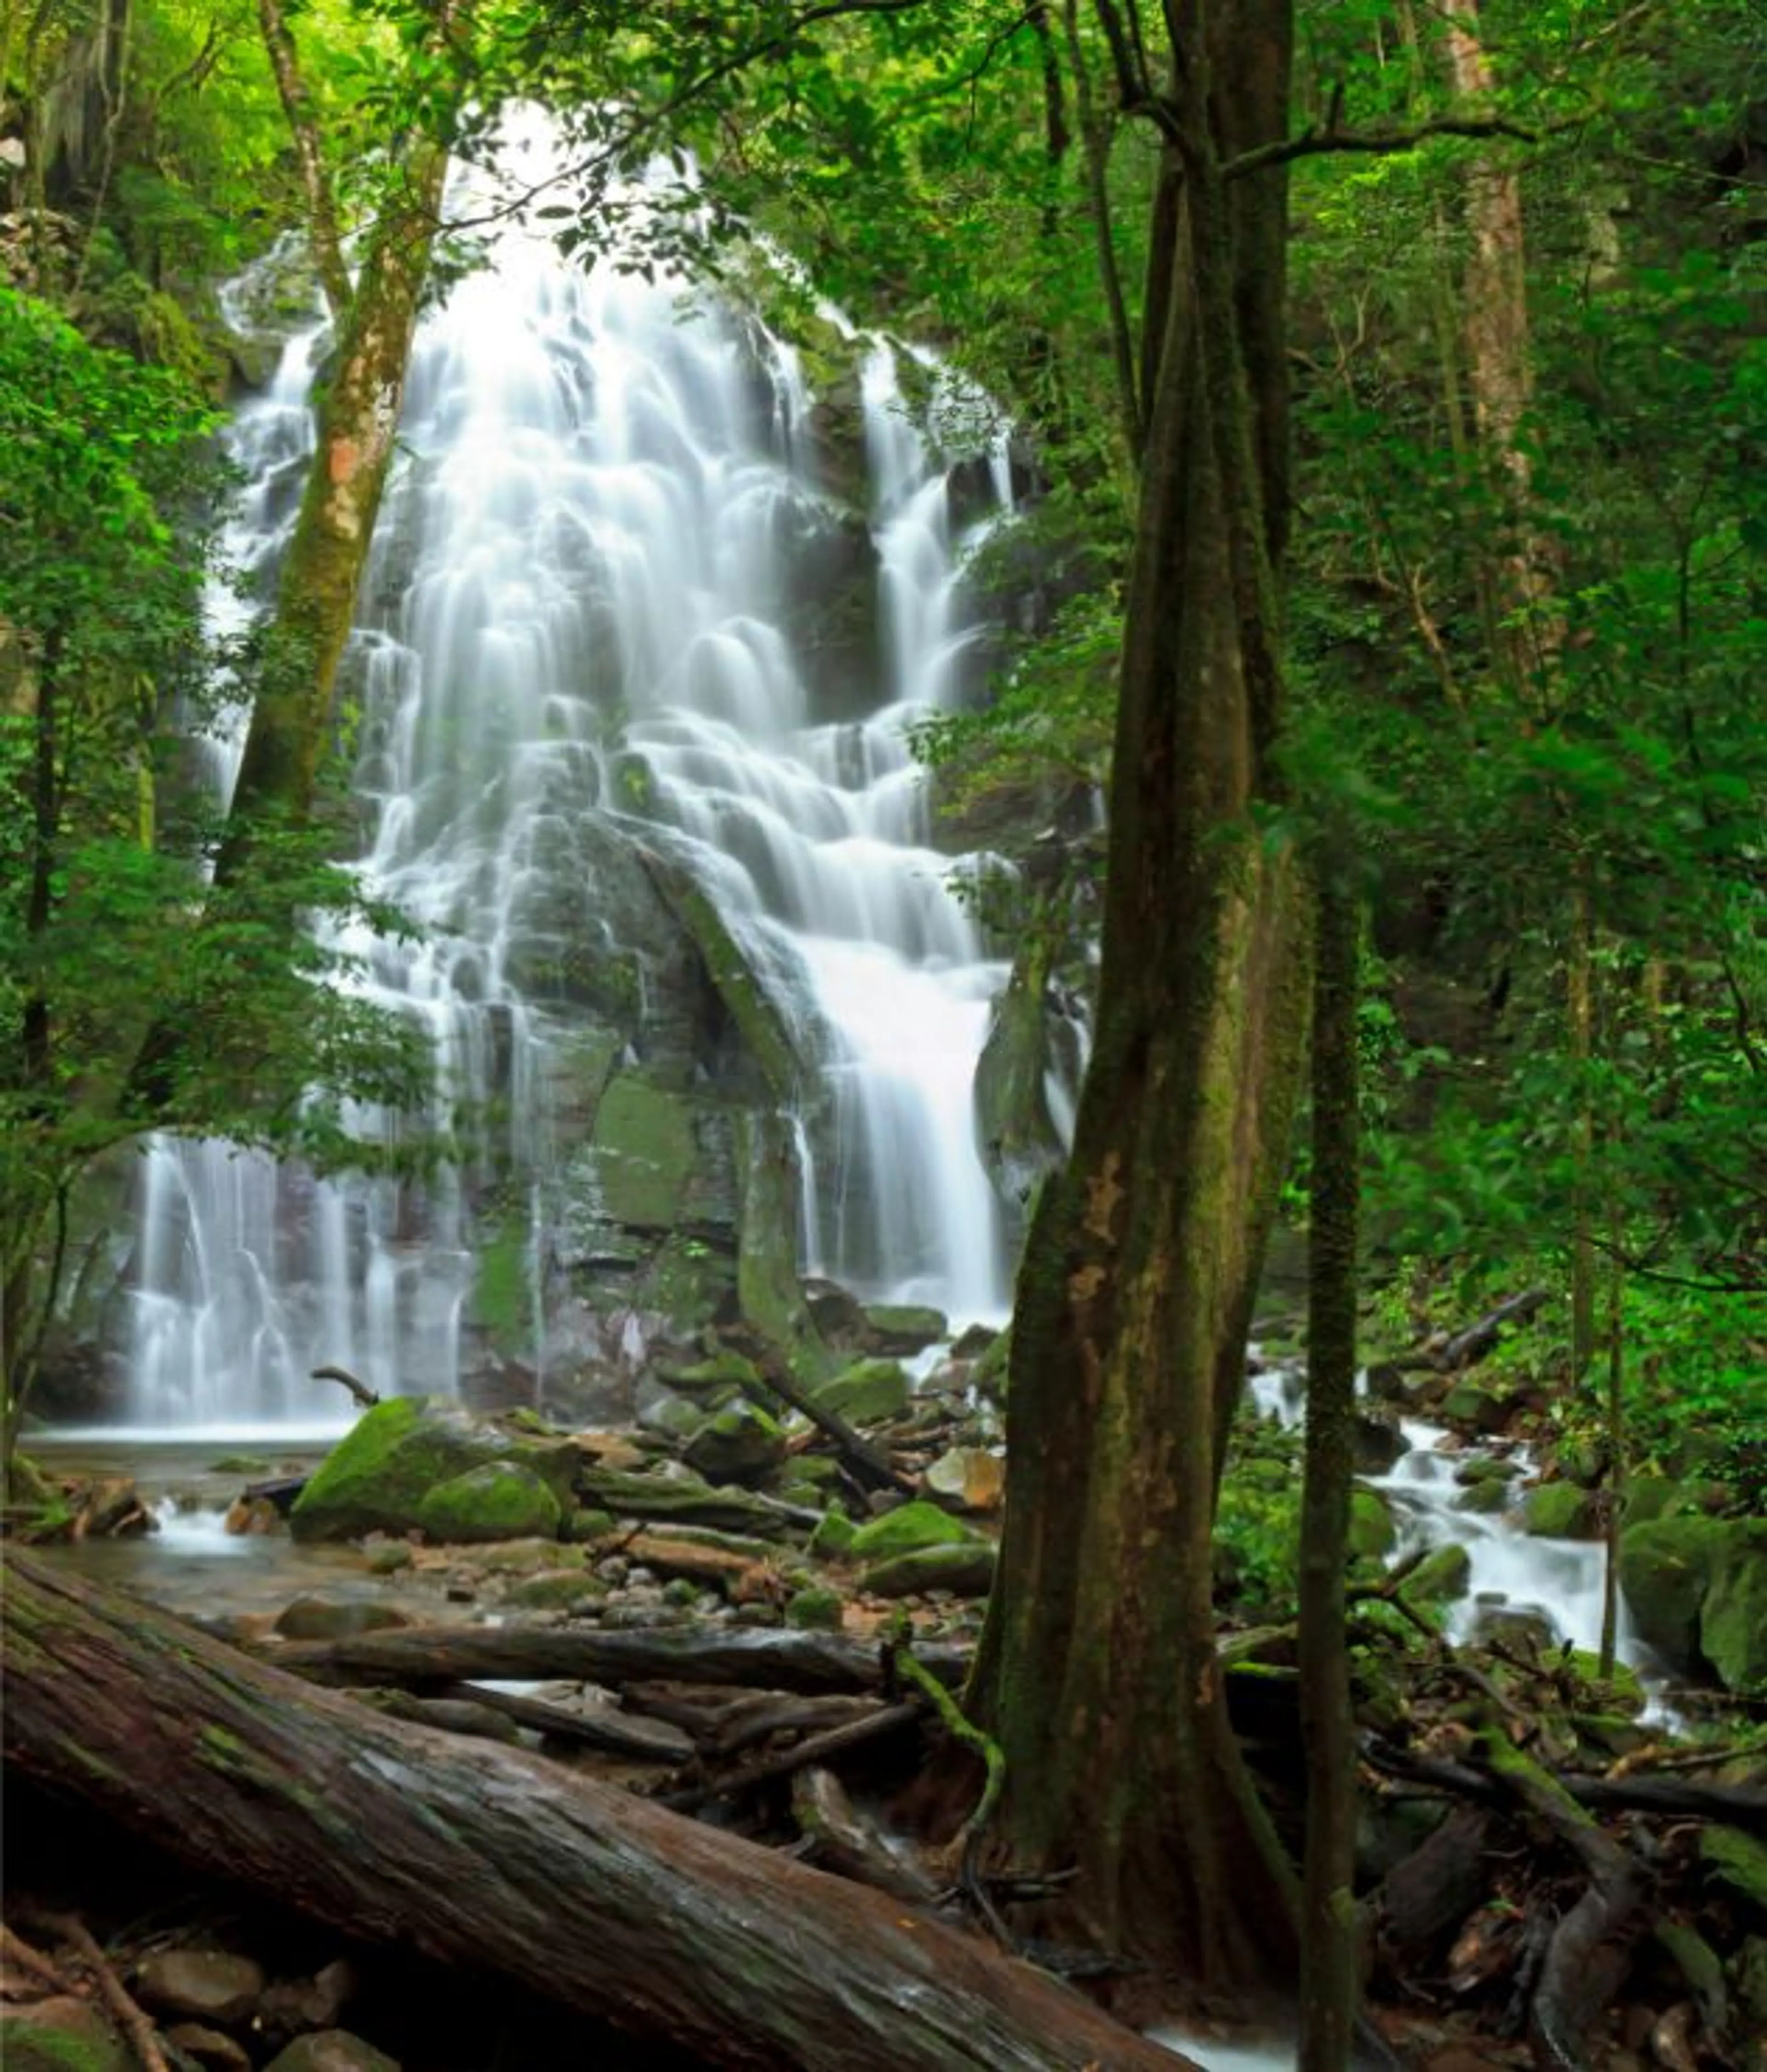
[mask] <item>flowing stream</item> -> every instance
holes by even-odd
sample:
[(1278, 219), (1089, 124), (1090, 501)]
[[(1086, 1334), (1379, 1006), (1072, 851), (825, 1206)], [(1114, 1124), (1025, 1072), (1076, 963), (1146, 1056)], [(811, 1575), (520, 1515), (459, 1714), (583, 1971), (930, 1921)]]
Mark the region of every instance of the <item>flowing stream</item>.
[[(247, 1429), (344, 1412), (306, 1378), (322, 1361), (343, 1364), (381, 1392), (454, 1389), (475, 1266), (475, 1202), (491, 1178), (528, 1187), (534, 1339), (544, 1338), (544, 1252), (561, 1207), (554, 1066), (572, 1036), (544, 970), (561, 942), (601, 944), (643, 992), (647, 953), (595, 905), (598, 863), (610, 845), (640, 844), (686, 870), (711, 898), (809, 1069), (794, 1120), (802, 1163), (799, 1262), (873, 1298), (932, 1302), (956, 1321), (1005, 1315), (1009, 1240), (976, 1145), (972, 1084), (993, 995), (1005, 978), (928, 840), (927, 799), (906, 738), (914, 714), (965, 694), (978, 628), (961, 579), (967, 539), (954, 527), (946, 467), (906, 414), (895, 348), (857, 349), (869, 508), (842, 535), (817, 465), (811, 397), (793, 351), (676, 277), (568, 266), (546, 240), (509, 224), (420, 327), (401, 428), (402, 459), (386, 500), (349, 669), (360, 688), (363, 876), (417, 924), (413, 941), (355, 941), (366, 993), (424, 1021), (442, 1066), (436, 1123), (461, 1105), (489, 1124), (472, 1158), (419, 1182), (327, 1180), (222, 1145), (156, 1141), (145, 1159), (129, 1354), (132, 1418), (147, 1429)], [(226, 539), (229, 559), (263, 584), (291, 525), (313, 435), (307, 396), (327, 340), (317, 321), (290, 340), (270, 388), (238, 412), (231, 437), (249, 485)], [(871, 672), (818, 661), (794, 631), (855, 525), (875, 585), (879, 652)], [(361, 1134), (397, 1141), (396, 1118), (362, 1114)], [(1001, 452), (981, 453), (984, 472), (1005, 487)]]

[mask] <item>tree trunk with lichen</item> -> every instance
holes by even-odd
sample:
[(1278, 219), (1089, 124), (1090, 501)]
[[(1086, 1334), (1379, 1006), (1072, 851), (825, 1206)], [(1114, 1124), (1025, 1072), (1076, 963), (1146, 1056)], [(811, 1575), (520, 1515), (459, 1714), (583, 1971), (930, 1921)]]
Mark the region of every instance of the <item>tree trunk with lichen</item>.
[(1278, 790), (1272, 761), (1280, 717), (1279, 584), (1288, 504), (1284, 311), (1286, 180), (1279, 168), (1229, 183), (1223, 163), (1285, 134), (1292, 28), (1287, 0), (1218, 6), (1173, 54), (1167, 179), (1161, 216), (1175, 240), (1154, 380), (1122, 666), (1098, 1030), (1068, 1166), (1045, 1187), (1020, 1276), (1009, 1396), (1009, 1490), (999, 1573), (971, 1696), (1007, 1758), (998, 1840), (1015, 1863), (1079, 1869), (1050, 1930), (1136, 1960), (1161, 1986), (1194, 2000), (1241, 2002), (1292, 1987), (1296, 1948), (1294, 1881), (1252, 1789), (1225, 1712), (1212, 1610), (1211, 1533), (1229, 1422), (1241, 1392), (1251, 1304), (1286, 1149), (1301, 1054), (1308, 948), (1298, 872), (1260, 821)]
[(272, 814), (301, 823), (310, 812), (333, 726), (333, 698), (394, 446), (417, 313), (437, 225), (447, 154), (427, 139), (416, 145), (372, 234), (338, 342), (335, 368), (321, 406), (318, 446), (281, 574), (222, 857), (222, 877), (236, 874), (249, 853), (253, 824)]

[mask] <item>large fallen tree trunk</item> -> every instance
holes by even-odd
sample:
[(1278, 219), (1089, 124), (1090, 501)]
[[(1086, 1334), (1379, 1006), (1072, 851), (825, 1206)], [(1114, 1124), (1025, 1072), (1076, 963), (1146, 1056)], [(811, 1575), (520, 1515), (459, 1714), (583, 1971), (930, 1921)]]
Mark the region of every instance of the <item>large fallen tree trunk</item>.
[(719, 2066), (857, 2072), (1048, 2072), (1063, 2066), (1173, 2072), (1177, 2061), (1040, 1973), (887, 1898), (573, 1775), (538, 1757), (403, 1724), (257, 1663), (133, 1598), (79, 1582), (42, 1562), (12, 1552), (0, 1560), (0, 1624), (8, 1668), (3, 1745), (8, 1763), (83, 1799), (191, 1861), (364, 1936), (485, 1970), (652, 2042), (668, 2042)]

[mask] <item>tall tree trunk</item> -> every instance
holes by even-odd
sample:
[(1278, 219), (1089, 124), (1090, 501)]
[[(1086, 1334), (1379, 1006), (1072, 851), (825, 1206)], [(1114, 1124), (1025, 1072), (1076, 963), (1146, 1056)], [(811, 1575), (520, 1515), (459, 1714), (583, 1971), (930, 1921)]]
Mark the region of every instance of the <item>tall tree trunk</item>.
[(437, 224), (448, 154), (442, 146), (424, 138), (416, 144), (371, 238), (338, 346), (337, 364), (322, 408), (318, 443), (293, 537), (287, 552), (218, 874), (224, 882), (237, 874), (251, 848), (253, 825), (267, 814), (303, 821), (313, 804), (321, 763), (331, 739), (334, 693), (394, 446), (417, 313)]
[(1357, 1030), (1358, 934), (1357, 902), (1333, 857), (1325, 857), (1316, 906), (1312, 1061), (1312, 1157), (1305, 1462), (1300, 1560), (1300, 1696), (1307, 1782), (1300, 2072), (1341, 2072), (1348, 2062), (1357, 1987), (1357, 1913), (1354, 1889), (1355, 1823), (1354, 1737), (1346, 1643), (1345, 1589), (1353, 1463), (1359, 1196)]
[(320, 134), (300, 66), (297, 47), (279, 0), (259, 0), (259, 24), (291, 135), (309, 214), (309, 242), (318, 278), (335, 323), (342, 329), (352, 298), (335, 200), (325, 167)]
[(1097, 1038), (1068, 1166), (1044, 1189), (1021, 1272), (1009, 1395), (1009, 1492), (1000, 1568), (972, 1692), (1006, 1757), (1001, 1836), (1016, 1861), (1079, 1866), (1062, 1926), (1211, 1999), (1292, 1988), (1296, 1947), (1293, 1881), (1251, 1787), (1225, 1714), (1212, 1616), (1211, 1531), (1229, 1420), (1243, 1387), (1245, 1335), (1292, 1116), (1308, 958), (1295, 870), (1255, 824), (1280, 718), (1276, 582), (1286, 526), (1287, 398), (1283, 345), (1286, 186), (1280, 171), (1227, 187), (1222, 162), (1285, 134), (1291, 31), (1287, 0), (1244, 0), (1210, 10), (1207, 35), (1188, 31), (1172, 56), (1184, 98), (1168, 110), (1181, 167), (1165, 335), (1153, 388), (1122, 667)]

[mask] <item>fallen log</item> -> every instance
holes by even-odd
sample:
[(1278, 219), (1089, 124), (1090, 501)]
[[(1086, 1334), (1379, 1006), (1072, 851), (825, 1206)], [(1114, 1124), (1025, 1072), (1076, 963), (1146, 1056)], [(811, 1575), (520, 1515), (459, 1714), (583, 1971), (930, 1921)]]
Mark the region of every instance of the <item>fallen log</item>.
[[(276, 1645), (263, 1659), (314, 1679), (335, 1684), (423, 1685), (481, 1679), (589, 1682), (614, 1689), (633, 1681), (676, 1681), (790, 1691), (807, 1696), (878, 1693), (886, 1678), (879, 1648), (836, 1634), (783, 1630), (661, 1628), (606, 1631), (590, 1627), (532, 1630), (475, 1626), (387, 1629), (329, 1641)], [(918, 1650), (918, 1657), (940, 1680), (955, 1688), (968, 1671), (968, 1651), (948, 1645)]]
[(189, 1861), (368, 1939), (394, 1942), (441, 1963), (475, 1966), (654, 2045), (668, 2044), (735, 2072), (1175, 2072), (1177, 2060), (1046, 1976), (893, 1901), (585, 1779), (535, 1755), (400, 1723), (261, 1663), (121, 1593), (94, 1588), (27, 1556), (0, 1554), (0, 1623), (9, 1668), (3, 1751), (18, 1770), (79, 1798)]

